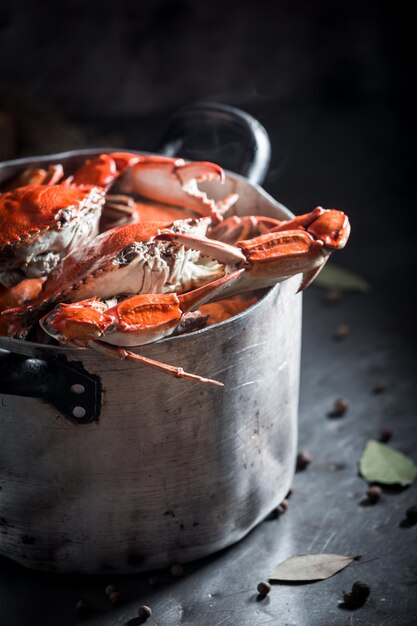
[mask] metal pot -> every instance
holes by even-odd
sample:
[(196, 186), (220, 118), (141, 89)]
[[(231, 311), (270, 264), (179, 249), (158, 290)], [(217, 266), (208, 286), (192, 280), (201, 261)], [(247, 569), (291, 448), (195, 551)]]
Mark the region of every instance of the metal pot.
[[(224, 382), (224, 389), (178, 380), (131, 363), (106, 359), (92, 351), (44, 345), (0, 337), (0, 553), (26, 566), (49, 571), (94, 573), (143, 571), (204, 556), (240, 540), (284, 498), (292, 481), (296, 453), (301, 314), (301, 296), (296, 294), (298, 278), (280, 283), (247, 311), (220, 324), (186, 335), (167, 339), (140, 349), (142, 354)], [(240, 214), (256, 213), (287, 218), (292, 214), (253, 182), (264, 175), (269, 161), (269, 145), (264, 129), (250, 116), (232, 108), (208, 104), (179, 113), (164, 139), (164, 154), (183, 149), (191, 127), (228, 124), (245, 131), (251, 157), (245, 166), (250, 179), (230, 172), (221, 193), (236, 191), (241, 195), (236, 210)], [(18, 160), (0, 165), (0, 181), (26, 166), (52, 162), (75, 165), (90, 155), (105, 151), (100, 149)], [(219, 192), (212, 182), (210, 192)]]

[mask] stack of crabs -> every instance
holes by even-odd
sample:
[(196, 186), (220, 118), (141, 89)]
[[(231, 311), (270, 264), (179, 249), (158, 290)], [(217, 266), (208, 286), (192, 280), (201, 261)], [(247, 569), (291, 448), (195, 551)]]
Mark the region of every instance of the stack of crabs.
[[(27, 169), (2, 188), (0, 196), (0, 334), (22, 339), (34, 337), (39, 340), (41, 331), (61, 343), (81, 348), (92, 348), (107, 356), (135, 361), (179, 377), (215, 384), (222, 383), (185, 372), (180, 368), (149, 359), (126, 348), (152, 343), (169, 335), (202, 327), (207, 321), (209, 302), (270, 286), (299, 273), (303, 274), (300, 290), (305, 288), (319, 272), (333, 250), (344, 248), (351, 228), (344, 212), (320, 208), (285, 221), (259, 216), (225, 216), (238, 197), (234, 193), (216, 202), (199, 189), (197, 183), (206, 180), (224, 180), (223, 169), (212, 163), (115, 152), (87, 160), (72, 176), (67, 176), (60, 164), (51, 165), (48, 169)], [(239, 301), (226, 300), (224, 306), (235, 312), (243, 307)]]

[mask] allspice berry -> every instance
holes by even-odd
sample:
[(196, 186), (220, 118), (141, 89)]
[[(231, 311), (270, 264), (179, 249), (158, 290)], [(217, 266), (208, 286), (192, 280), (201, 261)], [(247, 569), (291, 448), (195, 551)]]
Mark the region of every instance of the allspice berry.
[(349, 335), (350, 330), (348, 325), (346, 324), (342, 324), (338, 325), (334, 333), (334, 338), (339, 340), (344, 339)]
[(369, 503), (374, 504), (378, 503), (382, 494), (382, 489), (378, 486), (372, 486), (368, 488), (367, 492), (367, 496)]
[(278, 506), (278, 511), (280, 515), (281, 515), (287, 511), (289, 503), (287, 499), (284, 499)]
[(335, 400), (335, 402), (333, 408), (329, 413), (328, 416), (331, 417), (341, 417), (345, 414), (347, 410), (349, 405), (347, 400), (342, 398)]
[(122, 597), (121, 593), (118, 591), (112, 591), (108, 596), (110, 603), (115, 605), (120, 604)]
[(271, 586), (269, 583), (265, 582), (260, 582), (257, 586), (257, 590), (259, 594), (263, 596), (267, 596), (271, 590)]
[(297, 456), (296, 465), (296, 470), (298, 471), (302, 471), (306, 469), (311, 462), (312, 458), (310, 454), (306, 451), (300, 451)]
[(343, 600), (346, 607), (347, 608), (352, 610), (353, 609), (359, 608), (364, 605), (369, 595), (371, 590), (369, 586), (365, 583), (361, 581), (356, 581), (352, 586), (351, 592), (344, 592), (343, 596)]
[(173, 564), (170, 569), (172, 575), (176, 577), (180, 577), (184, 574), (184, 570), (183, 566), (177, 563), (175, 564)]
[(417, 506), (412, 506), (407, 509), (406, 514), (407, 521), (412, 525), (417, 524)]
[(158, 576), (156, 575), (152, 575), (148, 577), (148, 582), (150, 586), (156, 586), (159, 584), (160, 580)]
[(152, 614), (152, 612), (151, 608), (145, 605), (139, 607), (138, 612), (138, 617), (144, 621), (148, 619)]
[(112, 584), (110, 584), (106, 586), (105, 590), (105, 594), (109, 597), (111, 593), (120, 591), (119, 590), (119, 589), (116, 585)]
[(87, 602), (85, 600), (81, 599), (76, 604), (76, 609), (80, 614), (84, 614), (88, 612), (89, 610), (89, 606)]
[(373, 387), (372, 392), (377, 395), (385, 392), (386, 388), (386, 386), (385, 384), (381, 382), (377, 382)]
[(379, 440), (380, 442), (385, 443), (389, 442), (392, 437), (393, 433), (392, 429), (388, 428), (382, 428), (380, 431), (380, 435)]
[(341, 291), (334, 289), (335, 290), (330, 290), (325, 293), (324, 300), (327, 303), (331, 304), (339, 302), (342, 300), (343, 295)]

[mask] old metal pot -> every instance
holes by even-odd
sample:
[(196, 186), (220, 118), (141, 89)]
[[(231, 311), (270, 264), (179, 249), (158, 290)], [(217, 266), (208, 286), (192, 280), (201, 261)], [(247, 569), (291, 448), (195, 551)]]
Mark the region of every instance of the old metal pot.
[[(296, 294), (298, 278), (280, 283), (247, 311), (216, 326), (144, 347), (140, 353), (225, 382), (223, 389), (171, 378), (149, 369), (101, 357), (93, 352), (0, 338), (0, 553), (26, 566), (50, 571), (96, 573), (141, 571), (201, 557), (240, 540), (284, 498), (292, 480), (296, 448), (301, 316), (301, 296)], [(177, 135), (171, 129), (165, 141), (165, 153), (179, 148), (178, 136), (184, 133), (184, 120), (231, 121), (250, 130), (254, 157), (249, 168), (251, 180), (264, 174), (269, 156), (266, 134), (253, 118), (227, 107), (198, 107), (176, 120)], [(228, 172), (225, 191), (239, 192), (238, 213), (255, 213), (286, 218), (291, 214), (248, 178)], [(25, 166), (52, 162), (74, 165), (104, 149), (66, 153), (5, 163), (0, 166), (0, 180), (4, 180)]]

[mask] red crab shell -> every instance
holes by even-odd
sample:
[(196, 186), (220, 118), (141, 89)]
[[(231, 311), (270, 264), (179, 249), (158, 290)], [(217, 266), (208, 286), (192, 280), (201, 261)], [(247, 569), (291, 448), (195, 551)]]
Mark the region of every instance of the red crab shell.
[(48, 268), (41, 262), (50, 254), (48, 262), (53, 267), (74, 247), (79, 245), (88, 238), (97, 234), (98, 222), (104, 201), (104, 191), (98, 187), (90, 186), (55, 185), (29, 185), (12, 190), (0, 195), (0, 280), (5, 286), (9, 286), (26, 277), (38, 277), (48, 273)]

